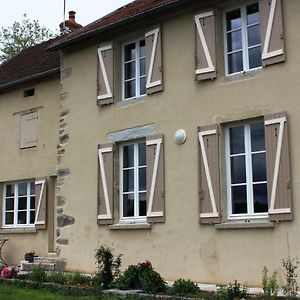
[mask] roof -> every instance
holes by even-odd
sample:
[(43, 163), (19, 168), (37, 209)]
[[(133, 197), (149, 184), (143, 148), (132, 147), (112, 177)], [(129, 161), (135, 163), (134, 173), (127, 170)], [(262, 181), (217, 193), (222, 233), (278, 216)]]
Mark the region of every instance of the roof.
[(155, 14), (158, 10), (163, 9), (165, 10), (177, 5), (192, 1), (190, 0), (136, 0), (120, 8), (88, 25), (73, 32), (63, 37), (52, 44), (49, 48), (54, 50), (60, 49), (67, 45), (73, 44), (84, 39), (86, 39), (94, 35), (99, 34), (99, 32), (107, 31), (138, 19), (146, 16), (144, 15)]
[(25, 49), (10, 59), (0, 64), (0, 91), (11, 89), (22, 84), (30, 82), (34, 80), (44, 80), (59, 74), (60, 70), (60, 57), (58, 52), (52, 52), (46, 51), (50, 44), (54, 42), (58, 38), (52, 39), (29, 48)]

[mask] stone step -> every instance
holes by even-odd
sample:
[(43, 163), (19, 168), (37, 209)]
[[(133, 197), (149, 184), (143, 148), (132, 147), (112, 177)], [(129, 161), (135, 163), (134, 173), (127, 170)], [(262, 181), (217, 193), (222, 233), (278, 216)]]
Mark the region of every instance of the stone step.
[(20, 263), (22, 272), (23, 271), (30, 271), (35, 268), (39, 267), (45, 269), (43, 270), (52, 271), (64, 271), (65, 269), (65, 261), (57, 257), (52, 257), (46, 256), (48, 257), (36, 257), (35, 256), (33, 264), (27, 261), (21, 261)]
[(32, 263), (25, 261), (21, 261), (21, 270), (24, 271), (30, 271), (34, 269), (35, 268), (42, 268), (47, 271), (54, 271), (58, 268), (56, 268), (56, 263), (38, 263), (34, 262)]

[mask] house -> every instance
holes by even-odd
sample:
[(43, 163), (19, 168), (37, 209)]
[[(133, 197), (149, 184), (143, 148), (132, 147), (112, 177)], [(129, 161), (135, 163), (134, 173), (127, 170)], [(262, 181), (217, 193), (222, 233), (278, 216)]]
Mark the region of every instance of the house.
[[(13, 259), (21, 259), (21, 253), (12, 254), (15, 245), (30, 245), (47, 256), (47, 249), (40, 248), (40, 241), (52, 238), (53, 250), (65, 261), (67, 270), (95, 271), (94, 252), (99, 244), (107, 244), (123, 255), (123, 265), (149, 259), (166, 280), (174, 280), (181, 277), (208, 283), (226, 283), (237, 279), (250, 285), (260, 285), (263, 267), (278, 271), (281, 277), (281, 258), (298, 256), (300, 244), (298, 237), (298, 205), (300, 163), (296, 156), (300, 150), (297, 126), (299, 85), (297, 77), (300, 58), (297, 50), (300, 45), (297, 29), (300, 4), (297, 0), (224, 1), (166, 0), (137, 0), (86, 26), (78, 29), (49, 44), (49, 53), (61, 52), (61, 89), (56, 93), (56, 123), (48, 137), (54, 141), (50, 156), (55, 165), (56, 173), (47, 172), (53, 165), (45, 167), (42, 172), (24, 174), (13, 171), (22, 165), (11, 167), (11, 160), (25, 157), (24, 151), (17, 148), (9, 160), (7, 149), (1, 159), (9, 166), (0, 171), (2, 184), (5, 190), (8, 182), (17, 182), (24, 179), (56, 175), (55, 204), (52, 196), (47, 198), (47, 230), (38, 230), (39, 220), (29, 228), (38, 234), (5, 233), (11, 238), (5, 253)], [(0, 99), (1, 111), (11, 104), (7, 95), (15, 99), (23, 93), (21, 88), (17, 95), (7, 91)], [(37, 170), (41, 165), (42, 158), (36, 158)], [(39, 144), (34, 151), (43, 151), (43, 144)], [(11, 196), (4, 193), (3, 204)], [(3, 215), (11, 212), (4, 207)]]

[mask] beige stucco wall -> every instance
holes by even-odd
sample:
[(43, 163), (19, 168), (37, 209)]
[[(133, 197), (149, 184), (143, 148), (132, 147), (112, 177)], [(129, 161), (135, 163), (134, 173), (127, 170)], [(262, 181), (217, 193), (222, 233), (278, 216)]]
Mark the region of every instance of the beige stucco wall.
[[(223, 74), (222, 33), (219, 28), (218, 51), (219, 78), (213, 81), (199, 82), (194, 81), (193, 12), (169, 19), (162, 24), (162, 33), (164, 68), (164, 91), (144, 98), (132, 105), (122, 106), (117, 104), (101, 107), (96, 107), (97, 44), (86, 46), (74, 51), (70, 50), (64, 52), (64, 69), (72, 68), (72, 74), (63, 81), (63, 90), (68, 98), (62, 102), (62, 110), (69, 109), (68, 122), (69, 141), (64, 147), (65, 153), (58, 168), (71, 169), (59, 191), (60, 195), (67, 198), (63, 213), (75, 217), (75, 225), (63, 227), (60, 237), (68, 239), (68, 245), (61, 245), (61, 256), (67, 259), (67, 268), (71, 270), (95, 271), (94, 252), (99, 243), (104, 243), (113, 247), (116, 253), (123, 253), (123, 267), (130, 263), (135, 263), (145, 259), (150, 259), (157, 270), (168, 280), (174, 280), (180, 277), (189, 278), (197, 282), (218, 283), (226, 283), (234, 280), (247, 281), (249, 285), (261, 285), (261, 275), (264, 266), (277, 271), (282, 281), (281, 260), (289, 255), (299, 257), (300, 243), (299, 232), (300, 222), (299, 213), (300, 205), (297, 200), (300, 194), (300, 163), (298, 159), (300, 150), (300, 139), (297, 125), (300, 108), (298, 101), (299, 95), (298, 67), (300, 63), (299, 47), (300, 43), (298, 31), (300, 2), (296, 0), (283, 0), (284, 12), (287, 61), (267, 68), (255, 75), (230, 81), (225, 79)], [(276, 224), (274, 228), (235, 229), (219, 230), (212, 225), (198, 225), (198, 156), (197, 126), (261, 116), (267, 113), (278, 112), (288, 110), (292, 172), (294, 209), (294, 221)], [(107, 133), (152, 123), (157, 126), (157, 132), (165, 134), (165, 159), (166, 223), (153, 225), (150, 230), (111, 230), (104, 226), (99, 226), (96, 221), (97, 201), (97, 144), (107, 143)], [(182, 127), (187, 133), (187, 141), (181, 147), (174, 142), (174, 132)], [(226, 211), (226, 186), (222, 185), (222, 206)]]
[[(35, 91), (35, 95), (27, 98), (23, 98), (23, 89), (20, 89), (0, 95), (0, 126), (1, 130), (0, 157), (0, 184), (4, 183), (8, 181), (13, 181), (33, 179), (41, 177), (56, 176), (56, 148), (58, 141), (59, 100), (60, 85), (59, 80), (51, 80), (34, 85)], [(9, 230), (0, 230), (0, 237), (10, 239), (3, 248), (3, 258), (10, 264), (19, 264), (20, 260), (24, 260), (24, 253), (32, 249), (38, 255), (44, 256), (48, 254), (49, 248), (48, 240), (49, 236), (48, 230), (40, 230), (35, 233), (7, 233)], [(20, 149), (20, 113), (33, 108), (37, 108), (39, 116), (38, 141), (37, 147), (26, 149)], [(54, 199), (54, 195), (52, 193), (52, 199), (47, 199), (53, 203)], [(48, 220), (48, 224), (53, 224), (53, 221)], [(48, 203), (48, 207), (53, 206)], [(52, 209), (52, 219), (53, 217), (53, 207)]]

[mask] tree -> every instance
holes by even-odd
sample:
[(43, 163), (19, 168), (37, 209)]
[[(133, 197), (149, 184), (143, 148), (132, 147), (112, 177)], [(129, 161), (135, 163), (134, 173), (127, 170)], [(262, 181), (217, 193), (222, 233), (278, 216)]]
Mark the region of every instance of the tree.
[(12, 57), (20, 52), (24, 49), (28, 48), (51, 38), (55, 36), (53, 32), (45, 27), (41, 26), (38, 20), (31, 20), (27, 18), (25, 13), (21, 22), (15, 21), (12, 26), (6, 27), (2, 27), (0, 33), (0, 63)]

